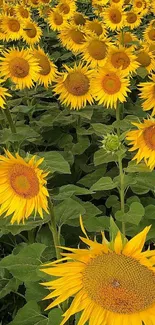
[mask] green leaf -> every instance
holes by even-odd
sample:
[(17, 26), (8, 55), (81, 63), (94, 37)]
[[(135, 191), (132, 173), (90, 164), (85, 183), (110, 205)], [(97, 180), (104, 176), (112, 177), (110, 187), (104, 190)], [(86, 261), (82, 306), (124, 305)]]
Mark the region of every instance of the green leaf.
[(12, 226), (11, 221), (11, 217), (4, 218), (0, 218), (0, 237), (5, 234), (12, 233), (12, 235), (16, 235), (22, 232), (22, 231), (26, 231), (31, 230), (37, 227), (37, 226), (41, 226), (46, 223), (49, 222), (50, 218), (50, 215), (48, 215), (45, 213), (44, 212), (44, 217), (43, 219), (38, 216), (34, 219), (34, 217), (33, 216), (29, 218), (25, 222), (23, 225), (22, 223), (18, 225), (15, 222)]
[(67, 221), (67, 220), (77, 218), (79, 218), (80, 214), (82, 214), (81, 215), (85, 213), (85, 209), (84, 208), (81, 204), (74, 200), (70, 198), (68, 199), (66, 199), (62, 202), (54, 207), (54, 212), (57, 222), (58, 225), (60, 226), (68, 222)]
[(125, 171), (130, 173), (141, 172), (139, 173), (143, 172), (147, 173), (145, 172), (151, 172), (151, 170), (146, 165), (144, 162), (142, 162), (138, 164), (137, 165), (135, 161), (130, 161), (127, 168), (124, 168)]
[[(9, 325), (40, 325), (47, 324), (47, 319), (45, 316), (41, 315), (40, 309), (36, 301), (31, 300), (33, 301), (30, 301), (21, 308), (17, 313), (17, 314), (14, 319)], [(42, 323), (40, 322), (45, 321)]]
[(106, 149), (101, 149), (97, 151), (96, 151), (94, 155), (94, 165), (96, 166), (100, 165), (104, 163), (112, 162), (113, 161), (117, 161), (118, 159), (117, 155), (116, 154), (108, 153), (104, 150)]
[(90, 190), (95, 191), (100, 191), (113, 189), (117, 187), (117, 184), (113, 182), (111, 178), (109, 177), (103, 177), (101, 178), (94, 184), (93, 185), (90, 189)]
[(87, 231), (92, 232), (98, 232), (106, 230), (110, 229), (109, 228), (110, 222), (110, 218), (106, 216), (101, 216), (99, 217), (84, 217), (83, 220), (84, 225)]
[(60, 325), (61, 322), (63, 318), (62, 317), (63, 312), (62, 312), (60, 308), (55, 308), (51, 310), (48, 315), (49, 319), (48, 325)]
[(54, 195), (53, 198), (55, 200), (64, 200), (64, 199), (72, 197), (74, 195), (89, 195), (93, 193), (93, 192), (85, 188), (77, 186), (73, 184), (67, 184), (69, 185), (65, 185), (61, 187), (60, 186), (59, 193), (58, 195)]
[(41, 301), (45, 296), (49, 293), (48, 290), (41, 285), (39, 284), (41, 283), (33, 282), (25, 282), (24, 284), (26, 288), (25, 297), (27, 302), (33, 300), (37, 302)]
[(106, 171), (106, 166), (101, 166), (103, 167), (100, 167), (96, 170), (93, 172), (88, 174), (78, 181), (78, 183), (84, 185), (84, 186), (89, 188), (96, 182), (100, 179), (101, 175), (104, 175)]
[(91, 124), (94, 130), (97, 135), (103, 135), (103, 136), (107, 134), (107, 133), (111, 133), (113, 131), (113, 127), (112, 125), (108, 125), (99, 123), (95, 123)]
[(155, 219), (155, 206), (153, 205), (149, 205), (145, 207), (145, 218), (148, 219)]
[(1, 299), (5, 296), (11, 292), (15, 292), (17, 291), (20, 284), (21, 284), (21, 280), (20, 282), (19, 280), (12, 277), (13, 278), (6, 279), (8, 278), (0, 278), (0, 299)]
[(118, 203), (118, 197), (115, 195), (110, 195), (107, 199), (105, 205), (106, 203), (106, 207), (109, 208), (113, 207), (114, 206)]
[(84, 153), (86, 149), (90, 146), (90, 142), (88, 137), (84, 136), (83, 137), (81, 136), (80, 135), (79, 140), (76, 144), (74, 144), (71, 150), (74, 155), (80, 155)]
[(114, 241), (115, 238), (118, 232), (119, 231), (120, 231), (113, 218), (111, 216), (110, 218), (110, 226), (109, 231), (110, 237), (110, 241)]
[(137, 70), (137, 75), (141, 77), (142, 79), (146, 79), (145, 78), (148, 74), (147, 68), (146, 70), (144, 67), (139, 67)]
[(46, 152), (41, 152), (37, 153), (38, 156), (43, 157), (44, 157), (44, 163), (48, 169), (49, 171), (50, 169), (51, 173), (57, 172), (59, 173), (68, 174), (72, 173), (70, 171), (70, 167), (68, 163), (61, 154), (55, 151), (50, 151)]
[(25, 281), (31, 281), (36, 282), (43, 278), (42, 273), (39, 271), (41, 262), (41, 257), (46, 247), (44, 244), (36, 243), (29, 245), (21, 249), (19, 253), (15, 255), (13, 254), (7, 256), (0, 261), (0, 268), (6, 268), (15, 278), (20, 280), (24, 282)]
[(145, 210), (142, 204), (138, 202), (135, 202), (131, 203), (129, 210), (127, 213), (122, 213), (122, 211), (117, 211), (115, 215), (116, 219), (119, 221), (125, 220), (124, 221), (126, 222), (137, 225), (139, 224), (141, 220), (145, 213)]

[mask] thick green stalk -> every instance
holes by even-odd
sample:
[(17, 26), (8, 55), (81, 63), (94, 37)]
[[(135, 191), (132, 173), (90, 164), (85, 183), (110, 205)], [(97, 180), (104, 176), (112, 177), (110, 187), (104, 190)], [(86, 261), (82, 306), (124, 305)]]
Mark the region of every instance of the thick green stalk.
[[(121, 208), (122, 216), (122, 232), (125, 237), (125, 224), (124, 217), (123, 217), (125, 210), (124, 212), (125, 202), (125, 194), (124, 177), (124, 173), (123, 169), (122, 158), (121, 154), (122, 153), (118, 154), (118, 165), (119, 169), (120, 183), (120, 187), (119, 191), (120, 197)], [(118, 105), (116, 109), (116, 118), (117, 122), (121, 121), (120, 120), (120, 106)], [(118, 122), (117, 128), (117, 135), (120, 136), (120, 130), (119, 123)]]
[(11, 115), (10, 111), (8, 107), (7, 107), (3, 110), (5, 115), (5, 116), (8, 122), (10, 128), (13, 134), (17, 133), (16, 132), (16, 128)]
[(52, 233), (53, 237), (54, 244), (55, 248), (56, 254), (57, 259), (61, 259), (62, 257), (60, 253), (61, 251), (59, 247), (57, 246), (60, 246), (59, 237), (58, 231), (57, 229), (55, 217), (53, 209), (53, 205), (51, 201), (51, 199), (49, 199), (49, 208), (51, 219), (51, 221), (49, 223), (49, 227)]

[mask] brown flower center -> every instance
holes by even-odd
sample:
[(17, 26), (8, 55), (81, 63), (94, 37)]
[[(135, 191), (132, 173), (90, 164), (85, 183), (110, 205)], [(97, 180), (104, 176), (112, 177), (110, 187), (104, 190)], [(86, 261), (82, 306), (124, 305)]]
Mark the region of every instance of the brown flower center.
[(23, 58), (16, 57), (11, 60), (9, 64), (9, 68), (11, 76), (19, 78), (23, 78), (27, 76), (29, 73), (29, 63)]
[(45, 75), (48, 75), (50, 73), (51, 69), (49, 60), (46, 55), (42, 54), (38, 52), (36, 53), (34, 54), (36, 55), (34, 55), (36, 59), (40, 60), (39, 61), (38, 63), (41, 69), (39, 72), (39, 74), (47, 76)]
[(68, 14), (70, 11), (70, 7), (66, 2), (65, 4), (61, 4), (59, 7), (60, 12), (62, 12), (64, 14)]
[(103, 60), (106, 56), (107, 50), (107, 46), (104, 41), (96, 40), (92, 40), (89, 45), (88, 47), (88, 51), (91, 57), (96, 60)]
[(70, 32), (70, 36), (73, 42), (77, 43), (75, 44), (80, 44), (84, 43), (85, 40), (84, 35), (81, 31), (77, 30), (71, 30)]
[(55, 12), (54, 15), (53, 20), (54, 18), (54, 23), (59, 26), (59, 25), (63, 24), (63, 18), (61, 14)]
[(27, 27), (24, 29), (26, 33), (29, 38), (34, 38), (37, 34), (37, 30), (33, 23), (29, 23), (25, 26)]
[(119, 91), (121, 87), (121, 83), (119, 78), (116, 73), (112, 72), (107, 74), (103, 77), (102, 82), (102, 87), (105, 92), (110, 95), (114, 94), (118, 92), (119, 92)]
[(151, 62), (151, 58), (150, 58), (149, 54), (143, 51), (142, 51), (138, 54), (137, 59), (137, 61), (142, 65), (140, 66), (147, 67), (149, 66)]
[(83, 273), (83, 286), (89, 298), (104, 309), (120, 314), (130, 314), (137, 313), (146, 309), (154, 303), (155, 303), (155, 274), (150, 270), (146, 267), (140, 264), (140, 262), (135, 259), (128, 256), (123, 255), (119, 255), (115, 253), (109, 253), (100, 255), (90, 260), (85, 269)]
[(19, 9), (18, 9), (20, 14), (22, 18), (28, 18), (29, 17), (29, 13), (27, 9), (21, 6)]
[(86, 21), (86, 20), (81, 13), (75, 13), (74, 18), (73, 16), (75, 24), (78, 25), (85, 25)]
[(136, 7), (139, 8), (141, 8), (143, 4), (141, 1), (137, 1), (136, 3)]
[(127, 44), (128, 43), (132, 42), (132, 36), (128, 33), (124, 33), (124, 35), (121, 34), (121, 43)]
[(39, 191), (39, 182), (36, 174), (32, 168), (25, 166), (21, 164), (16, 164), (11, 168), (10, 173), (10, 184), (12, 188), (16, 193), (18, 195), (23, 197), (27, 199), (29, 199), (37, 195)]
[(20, 29), (20, 24), (17, 19), (11, 18), (10, 20), (9, 18), (8, 24), (8, 28), (9, 28), (11, 32), (18, 32)]
[(65, 81), (64, 80), (64, 85), (68, 92), (75, 96), (82, 96), (86, 94), (89, 90), (89, 80), (87, 76), (80, 72), (74, 71), (76, 72), (69, 73)]
[(130, 24), (135, 23), (137, 19), (137, 15), (134, 13), (129, 13), (131, 12), (127, 13), (127, 22)]
[(101, 22), (93, 22), (93, 21), (89, 23), (88, 28), (90, 30), (93, 32), (95, 32), (98, 36), (102, 34), (103, 33), (103, 29), (100, 23)]
[(151, 126), (146, 129), (145, 130), (143, 134), (143, 135), (145, 142), (150, 149), (155, 150), (155, 126)]
[(110, 12), (110, 17), (109, 17), (112, 23), (117, 24), (119, 24), (120, 23), (122, 19), (122, 15), (120, 11), (117, 9), (112, 9)]
[(130, 60), (126, 53), (120, 52), (116, 52), (118, 53), (113, 53), (111, 57), (111, 61), (112, 65), (116, 68), (120, 68), (124, 70), (125, 69), (130, 65)]
[(148, 36), (150, 40), (155, 41), (155, 29), (151, 29), (148, 33)]

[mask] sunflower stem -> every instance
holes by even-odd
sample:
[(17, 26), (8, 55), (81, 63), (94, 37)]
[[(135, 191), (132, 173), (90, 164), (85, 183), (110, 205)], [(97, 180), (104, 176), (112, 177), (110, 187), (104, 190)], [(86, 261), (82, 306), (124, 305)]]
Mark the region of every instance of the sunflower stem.
[(61, 259), (61, 253), (60, 253), (61, 251), (59, 247), (57, 246), (60, 246), (59, 236), (57, 228), (56, 221), (53, 209), (53, 205), (51, 199), (49, 199), (49, 209), (51, 218), (51, 222), (49, 224), (49, 229), (51, 230), (53, 237), (53, 238), (55, 249), (57, 259)]
[(15, 134), (16, 132), (16, 128), (14, 123), (9, 109), (8, 108), (7, 106), (4, 110), (4, 113), (7, 120), (12, 133)]
[[(124, 178), (124, 174), (122, 160), (122, 154), (120, 153), (118, 153), (118, 165), (119, 169), (120, 185), (119, 192), (120, 196), (120, 200), (122, 216), (122, 232), (125, 238), (125, 222), (124, 218), (125, 206), (125, 193)], [(117, 128), (117, 132), (118, 138), (120, 135), (120, 128), (119, 124), (120, 118), (120, 105), (118, 103), (116, 110), (116, 114)]]

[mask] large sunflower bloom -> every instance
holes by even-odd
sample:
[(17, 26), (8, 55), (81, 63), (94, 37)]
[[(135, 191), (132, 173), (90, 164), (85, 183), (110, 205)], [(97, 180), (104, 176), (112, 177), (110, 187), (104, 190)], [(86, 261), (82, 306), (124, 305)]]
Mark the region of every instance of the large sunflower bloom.
[(150, 110), (153, 109), (152, 114), (150, 115), (154, 116), (155, 114), (155, 75), (151, 75), (153, 76), (150, 76), (151, 81), (149, 82), (143, 82), (139, 84), (140, 89), (140, 93), (139, 95), (140, 97), (143, 101), (142, 106), (144, 111)]
[(39, 49), (33, 49), (32, 54), (35, 59), (38, 60), (38, 64), (40, 68), (40, 70), (38, 74), (38, 82), (46, 87), (51, 84), (54, 79), (56, 75), (56, 67), (53, 62), (49, 59), (48, 55), (39, 47), (37, 48)]
[(119, 69), (121, 68), (126, 75), (133, 74), (131, 73), (136, 72), (136, 70), (139, 66), (141, 64), (136, 61), (136, 57), (133, 53), (133, 49), (131, 48), (128, 49), (122, 46), (117, 47), (115, 46), (111, 47), (110, 48), (107, 58), (107, 62), (108, 66), (115, 69)]
[(39, 43), (40, 39), (42, 35), (42, 31), (40, 27), (33, 21), (28, 20), (24, 20), (23, 25), (23, 32), (22, 37), (25, 42), (29, 45), (31, 46), (37, 43)]
[(5, 56), (0, 58), (1, 62), (0, 63), (1, 76), (3, 76), (5, 80), (9, 78), (16, 84), (17, 88), (22, 89), (26, 87), (31, 88), (33, 85), (35, 80), (36, 82), (38, 78), (38, 73), (40, 70), (40, 66), (39, 68), (38, 62), (32, 55), (29, 50), (19, 50), (14, 48), (2, 53)]
[(90, 325), (113, 325), (117, 324), (122, 325), (142, 325), (142, 321), (147, 325), (154, 324), (155, 316), (155, 269), (154, 264), (155, 250), (142, 252), (146, 237), (150, 227), (146, 227), (144, 230), (127, 242), (123, 241), (120, 232), (118, 232), (116, 238), (110, 243), (106, 240), (103, 233), (103, 239), (101, 244), (88, 238), (79, 237), (90, 248), (86, 249), (62, 248), (70, 252), (63, 254), (64, 258), (60, 260), (45, 265), (42, 271), (51, 276), (57, 277), (56, 279), (42, 284), (53, 291), (44, 299), (55, 299), (46, 309), (52, 308), (61, 303), (70, 297), (73, 297), (72, 303), (63, 315), (64, 317), (60, 325), (63, 325), (74, 314), (81, 312), (81, 316), (78, 325), (83, 325), (88, 321)]
[(122, 104), (122, 102), (126, 101), (127, 93), (128, 92), (130, 91), (128, 87), (129, 87), (129, 80), (126, 76), (123, 71), (119, 70), (116, 71), (111, 69), (104, 68), (100, 68), (96, 74), (94, 80), (93, 78), (92, 85), (93, 93), (95, 97), (96, 100), (99, 101), (99, 105), (102, 104), (108, 108), (116, 108), (119, 100)]
[(48, 204), (47, 202), (48, 192), (45, 186), (46, 182), (45, 178), (48, 173), (46, 173), (38, 167), (42, 162), (43, 160), (42, 158), (37, 161), (35, 160), (35, 156), (28, 160), (27, 158), (23, 159), (17, 152), (15, 157), (8, 151), (6, 151), (6, 156), (0, 156), (0, 206), (0, 214), (5, 213), (5, 217), (12, 215), (11, 223), (13, 224), (16, 220), (18, 224), (28, 218), (33, 212), (35, 216), (37, 212), (43, 219), (43, 209), (48, 213)]
[(112, 3), (112, 4), (105, 9), (102, 15), (103, 15), (104, 21), (107, 27), (113, 31), (116, 30), (121, 30), (124, 25), (124, 13), (121, 5)]
[(92, 36), (89, 36), (91, 35), (85, 37), (85, 44), (82, 51), (82, 59), (88, 63), (94, 68), (98, 66), (102, 68), (105, 64), (107, 60), (107, 56), (108, 48), (109, 48), (111, 44), (109, 39), (108, 38), (101, 35), (99, 36), (92, 34)]
[(85, 15), (77, 11), (76, 11), (71, 18), (70, 22), (78, 26), (84, 26), (86, 24), (87, 18)]
[(11, 40), (17, 40), (21, 38), (22, 34), (22, 30), (20, 21), (15, 17), (4, 15), (3, 15), (0, 17), (1, 21), (1, 29), (4, 33), (4, 37), (6, 41)]
[(139, 14), (135, 11), (129, 11), (127, 12), (126, 13), (126, 21), (125, 26), (127, 26), (131, 28), (129, 29), (134, 29), (138, 27), (139, 27), (139, 26), (141, 23), (141, 15)]
[(64, 17), (68, 19), (71, 18), (76, 11), (77, 10), (76, 5), (74, 1), (62, 0), (60, 0), (57, 6), (56, 7), (56, 8)]
[(103, 35), (105, 36), (107, 32), (104, 25), (102, 21), (100, 21), (97, 19), (93, 19), (91, 22), (90, 20), (86, 22), (85, 27), (87, 32), (92, 32), (90, 33), (94, 32), (97, 36), (98, 34), (98, 36)]
[(129, 151), (133, 151), (138, 150), (137, 154), (134, 156), (133, 160), (137, 160), (137, 164), (138, 163), (143, 159), (148, 167), (152, 170), (155, 166), (155, 120), (153, 119), (145, 119), (143, 123), (131, 123), (134, 125), (139, 129), (137, 130), (129, 131), (126, 136), (127, 140), (131, 141), (130, 142), (130, 145), (133, 147), (129, 149)]
[(148, 43), (154, 45), (155, 43), (155, 28), (154, 26), (150, 26), (150, 25), (145, 29), (144, 34), (144, 40)]
[(153, 53), (150, 51), (148, 47), (144, 47), (138, 51), (137, 54), (137, 62), (141, 65), (139, 66), (144, 68), (149, 72), (147, 73), (153, 72), (151, 71), (155, 69), (155, 61)]
[(55, 31), (60, 31), (66, 26), (67, 22), (66, 18), (57, 10), (55, 9), (56, 10), (52, 10), (48, 15), (47, 21), (51, 29)]
[(80, 64), (78, 65), (75, 64), (73, 68), (67, 67), (69, 66), (64, 65), (66, 72), (62, 72), (57, 78), (56, 81), (55, 79), (56, 84), (54, 88), (54, 92), (59, 95), (59, 98), (62, 103), (68, 105), (66, 106), (70, 106), (71, 109), (80, 109), (86, 106), (87, 102), (90, 104), (94, 103), (93, 102), (92, 89), (91, 83), (92, 85), (93, 71), (89, 69), (86, 65), (84, 67), (82, 63), (78, 63)]
[(16, 5), (15, 9), (16, 11), (16, 15), (18, 19), (22, 21), (24, 19), (30, 19), (30, 11), (27, 9), (29, 8), (27, 8), (22, 5)]
[(59, 35), (59, 38), (63, 46), (65, 47), (76, 54), (80, 52), (81, 52), (84, 47), (85, 43), (85, 34), (82, 27), (80, 26), (78, 26), (72, 23), (68, 24), (62, 29), (62, 30)]

